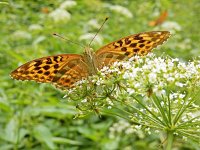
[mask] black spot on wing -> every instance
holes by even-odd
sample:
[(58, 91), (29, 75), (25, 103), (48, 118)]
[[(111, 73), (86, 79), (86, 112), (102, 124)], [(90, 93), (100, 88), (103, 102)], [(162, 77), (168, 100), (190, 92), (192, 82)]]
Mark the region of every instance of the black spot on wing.
[(129, 38), (126, 38), (125, 40), (125, 44), (127, 44), (127, 45), (131, 43), (131, 39), (130, 41)]
[(46, 64), (52, 64), (52, 60), (49, 58), (47, 58), (47, 60)]
[(141, 48), (145, 46), (144, 44), (140, 44), (139, 47)]
[(133, 49), (133, 52), (137, 53), (139, 50), (140, 49), (137, 48)]
[(43, 67), (46, 71), (47, 70), (51, 67), (48, 65), (47, 65)]
[(48, 71), (43, 74), (48, 76), (50, 73), (49, 71)]
[(58, 63), (58, 59), (59, 57), (58, 56), (54, 56), (53, 60)]
[(54, 66), (55, 69), (59, 68), (59, 66), (60, 65), (56, 64)]
[(40, 66), (42, 63), (42, 61), (41, 60), (37, 60), (35, 64), (33, 65), (36, 67)]
[(128, 56), (130, 53), (131, 52), (128, 52), (124, 53), (124, 55)]
[(121, 50), (123, 51), (127, 51), (127, 48), (126, 47), (122, 47)]
[(130, 44), (130, 47), (136, 47), (137, 45), (137, 43), (134, 43)]
[(124, 41), (120, 40), (116, 42), (120, 44), (121, 47), (123, 43), (123, 42)]

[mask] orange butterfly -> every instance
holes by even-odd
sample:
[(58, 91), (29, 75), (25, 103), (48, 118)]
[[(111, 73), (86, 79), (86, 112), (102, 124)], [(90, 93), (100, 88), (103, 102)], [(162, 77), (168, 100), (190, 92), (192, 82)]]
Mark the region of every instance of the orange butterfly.
[(156, 20), (152, 21), (149, 22), (149, 26), (157, 26), (161, 24), (167, 19), (168, 15), (168, 11), (163, 11), (165, 12), (162, 12), (158, 18)]
[(52, 56), (45, 57), (33, 60), (24, 64), (12, 72), (11, 73), (11, 77), (18, 80), (33, 80), (38, 82), (51, 83), (62, 89), (65, 89), (73, 87), (75, 82), (92, 75), (96, 74), (98, 70), (102, 69), (104, 66), (108, 66), (117, 61), (125, 60), (135, 55), (145, 55), (151, 51), (154, 48), (161, 44), (169, 38), (171, 32), (165, 31), (150, 31), (152, 32), (147, 32), (131, 35), (110, 43), (105, 46), (94, 52), (89, 46), (85, 47), (83, 55), (75, 54), (63, 54)]

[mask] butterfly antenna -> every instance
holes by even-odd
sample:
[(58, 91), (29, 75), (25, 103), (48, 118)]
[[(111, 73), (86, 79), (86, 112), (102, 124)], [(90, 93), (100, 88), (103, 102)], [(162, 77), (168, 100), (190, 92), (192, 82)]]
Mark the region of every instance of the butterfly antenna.
[(103, 23), (96, 33), (94, 37), (92, 39), (89, 44), (90, 47), (91, 45), (91, 44), (95, 38), (102, 28), (107, 20), (108, 20), (108, 17), (106, 17)]
[(60, 35), (56, 33), (53, 33), (52, 35), (60, 38), (70, 43), (76, 44), (77, 45), (83, 48), (85, 47), (79, 43), (72, 41), (68, 39), (67, 38)]

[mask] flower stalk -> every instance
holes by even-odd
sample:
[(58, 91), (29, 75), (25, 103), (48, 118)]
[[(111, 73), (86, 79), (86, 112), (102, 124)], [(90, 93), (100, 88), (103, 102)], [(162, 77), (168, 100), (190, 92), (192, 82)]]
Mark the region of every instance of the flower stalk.
[(167, 141), (166, 150), (171, 150), (172, 148), (174, 137), (172, 130), (171, 132), (170, 130), (167, 134)]

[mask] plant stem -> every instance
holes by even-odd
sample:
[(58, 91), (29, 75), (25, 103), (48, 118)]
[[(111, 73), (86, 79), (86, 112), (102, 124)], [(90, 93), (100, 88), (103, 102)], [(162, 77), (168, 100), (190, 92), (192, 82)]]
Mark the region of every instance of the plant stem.
[(173, 131), (169, 131), (167, 135), (167, 141), (166, 150), (171, 150), (172, 148), (173, 140), (174, 138)]

